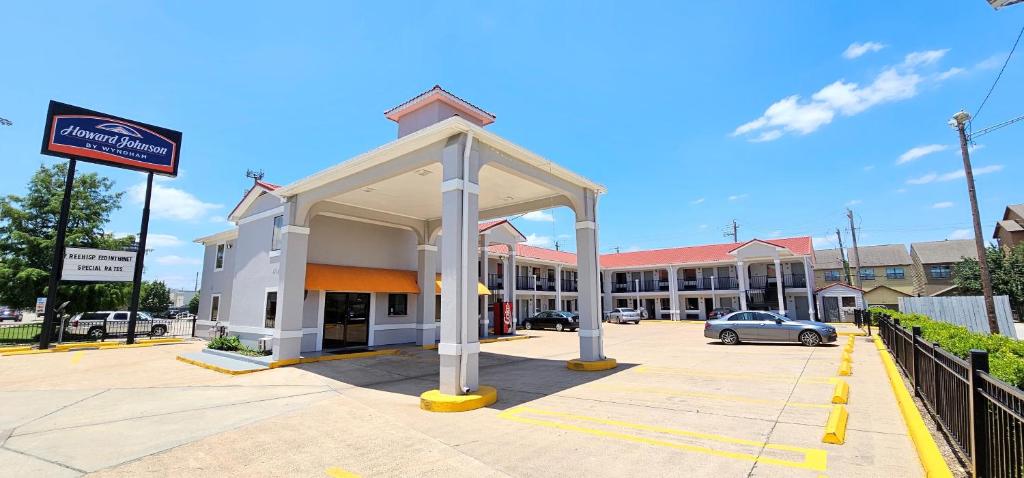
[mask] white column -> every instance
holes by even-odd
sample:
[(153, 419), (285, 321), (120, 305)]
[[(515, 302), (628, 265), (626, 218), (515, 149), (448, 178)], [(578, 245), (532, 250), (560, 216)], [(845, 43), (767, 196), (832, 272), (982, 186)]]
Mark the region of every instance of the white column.
[(779, 307), (779, 313), (784, 316), (786, 312), (786, 306), (784, 296), (784, 286), (780, 261), (777, 257), (774, 260), (774, 265), (776, 284)]
[(562, 265), (556, 265), (555, 275), (556, 279), (556, 310), (560, 310), (563, 308), (562, 299)]
[(815, 278), (809, 259), (804, 256), (803, 261), (807, 292), (808, 310), (809, 320), (815, 320), (815, 302), (814, 298), (815, 284), (814, 282)]
[(278, 300), (272, 351), (273, 360), (292, 359), (300, 357), (302, 334), (302, 321), (308, 248), (310, 229), (301, 225), (303, 221), (296, 217), (296, 202), (294, 197), (285, 204), (284, 225), (281, 232), (281, 244), (278, 273)]
[(417, 280), (421, 290), (420, 294), (417, 299), (417, 321), (416, 326), (417, 332), (416, 339), (418, 345), (430, 345), (436, 343), (437, 328), (435, 315), (436, 299), (435, 287), (436, 273), (436, 262), (437, 246), (428, 244), (417, 245)]
[(591, 190), (586, 190), (584, 196), (585, 202), (582, 206), (582, 210), (576, 211), (576, 230), (579, 297), (580, 326), (579, 330), (580, 350), (580, 358), (584, 361), (596, 361), (604, 359), (599, 285), (598, 236), (596, 217), (597, 194)]
[(461, 395), (478, 389), (479, 344), (476, 323), (478, 316), (477, 266), (478, 256), (478, 241), (479, 159), (477, 153), (471, 153), (472, 135), (451, 136), (442, 152), (442, 206), (441, 221), (443, 233), (440, 243), (442, 282), (442, 296), (440, 342), (438, 348), (440, 359), (439, 392), (449, 395)]
[(740, 310), (747, 310), (747, 292), (748, 288), (747, 281), (747, 272), (745, 263), (742, 261), (737, 261), (736, 265), (739, 291)]
[(679, 299), (678, 276), (678, 267), (668, 267), (670, 302), (670, 318), (674, 320), (681, 318)]
[[(488, 276), (489, 265), (487, 244), (487, 240), (484, 234), (481, 238), (481, 247), (479, 248), (480, 274), (480, 282), (484, 284), (490, 291)], [(488, 314), (487, 308), (487, 304), (490, 300), (490, 293), (483, 300), (482, 310), (480, 313), (480, 337), (488, 337), (488, 330), (492, 314)]]
[(516, 264), (515, 245), (509, 245), (505, 273), (504, 286), (505, 300), (512, 303), (513, 310), (512, 329), (512, 333), (515, 334), (518, 324), (519, 306), (516, 288)]
[[(610, 311), (614, 306), (614, 302), (612, 293), (613, 283), (612, 285), (613, 277), (613, 273), (610, 271), (602, 271), (601, 273), (603, 277), (602, 292), (602, 302), (603, 306), (602, 311)], [(579, 270), (577, 270), (577, 291), (579, 291), (580, 283), (580, 277)], [(577, 301), (577, 310), (579, 307), (579, 301)]]

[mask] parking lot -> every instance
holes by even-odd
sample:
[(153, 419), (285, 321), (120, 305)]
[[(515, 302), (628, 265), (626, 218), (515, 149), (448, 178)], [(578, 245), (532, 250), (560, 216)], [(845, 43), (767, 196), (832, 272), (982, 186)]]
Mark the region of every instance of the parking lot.
[(850, 384), (849, 419), (843, 446), (821, 443), (842, 352), (842, 346), (756, 345), (722, 346), (703, 337), (700, 323), (646, 322), (640, 325), (606, 325), (606, 354), (619, 360), (619, 368), (604, 372), (576, 372), (565, 369), (565, 360), (577, 357), (578, 340), (575, 334), (531, 330), (532, 339), (482, 345), (480, 380), (499, 389), (499, 401), (489, 408), (458, 414), (433, 414), (418, 409), (418, 394), (436, 386), (437, 352), (405, 347), (399, 355), (307, 364), (232, 377), (176, 361), (177, 354), (201, 349), (201, 343), (146, 348), (0, 357), (0, 396), (4, 412), (0, 418), (0, 474), (7, 476), (74, 476), (94, 472), (101, 476), (178, 475), (203, 476), (636, 476), (912, 476), (923, 475), (874, 346), (859, 337), (853, 353), (853, 375), (841, 378)]

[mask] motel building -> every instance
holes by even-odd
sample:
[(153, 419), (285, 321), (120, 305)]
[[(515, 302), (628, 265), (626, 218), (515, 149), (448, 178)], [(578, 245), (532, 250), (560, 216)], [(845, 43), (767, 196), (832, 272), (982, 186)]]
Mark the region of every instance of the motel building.
[[(285, 186), (256, 181), (229, 216), (234, 229), (198, 239), (205, 251), (197, 333), (221, 325), (250, 345), (270, 345), (272, 361), (287, 361), (329, 350), (400, 343), (436, 344), (440, 358), (439, 388), (429, 393), (443, 401), (468, 394), (486, 401), (495, 391), (478, 383), (479, 341), (484, 304), (517, 300), (514, 285), (533, 286), (530, 297), (534, 308), (548, 307), (544, 300), (568, 300), (579, 313), (580, 358), (569, 362), (570, 369), (596, 369), (616, 366), (603, 352), (598, 254), (597, 204), (605, 188), (485, 129), (496, 117), (437, 86), (384, 113), (398, 125), (398, 139)], [(524, 253), (516, 257), (525, 238), (506, 221), (494, 220), (552, 207), (566, 207), (574, 212), (577, 254), (573, 266)], [(572, 293), (558, 289), (559, 277), (571, 277)], [(491, 278), (501, 278), (501, 289), (487, 287)]]

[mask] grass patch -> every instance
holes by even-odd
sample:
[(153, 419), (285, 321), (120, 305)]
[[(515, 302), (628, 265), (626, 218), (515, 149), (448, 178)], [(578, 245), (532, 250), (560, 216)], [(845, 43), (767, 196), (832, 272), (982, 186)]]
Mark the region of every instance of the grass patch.
[(41, 331), (41, 324), (21, 324), (17, 325), (0, 325), (0, 345), (5, 344), (20, 344), (37, 342)]

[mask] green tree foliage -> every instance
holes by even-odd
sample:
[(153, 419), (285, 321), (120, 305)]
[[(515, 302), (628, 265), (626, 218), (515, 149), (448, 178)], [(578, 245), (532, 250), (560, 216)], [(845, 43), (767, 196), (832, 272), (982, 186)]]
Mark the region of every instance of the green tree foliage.
[[(1020, 310), (1024, 305), (1024, 242), (1009, 250), (1003, 250), (996, 246), (990, 246), (986, 251), (986, 257), (992, 281), (994, 295), (1008, 295), (1013, 309)], [(982, 291), (979, 262), (969, 257), (954, 265), (952, 271), (953, 281), (964, 293), (980, 295)]]
[(189, 313), (194, 315), (198, 314), (200, 295), (201, 291), (197, 291), (190, 301), (188, 307)]
[[(62, 163), (51, 166), (41, 165), (29, 180), (26, 195), (9, 195), (0, 199), (0, 303), (17, 307), (28, 307), (34, 305), (36, 297), (45, 296), (67, 168), (67, 164)], [(66, 242), (68, 246), (121, 250), (135, 242), (133, 237), (116, 238), (103, 230), (113, 211), (120, 208), (123, 192), (112, 192), (114, 182), (94, 173), (76, 175), (72, 196)], [(64, 283), (59, 292), (59, 302), (70, 301), (68, 312), (121, 308), (127, 303), (131, 285), (124, 283)]]
[(170, 296), (170, 291), (162, 280), (143, 283), (140, 292), (140, 303), (139, 308), (144, 311), (152, 313), (160, 313), (165, 312), (172, 302)]

